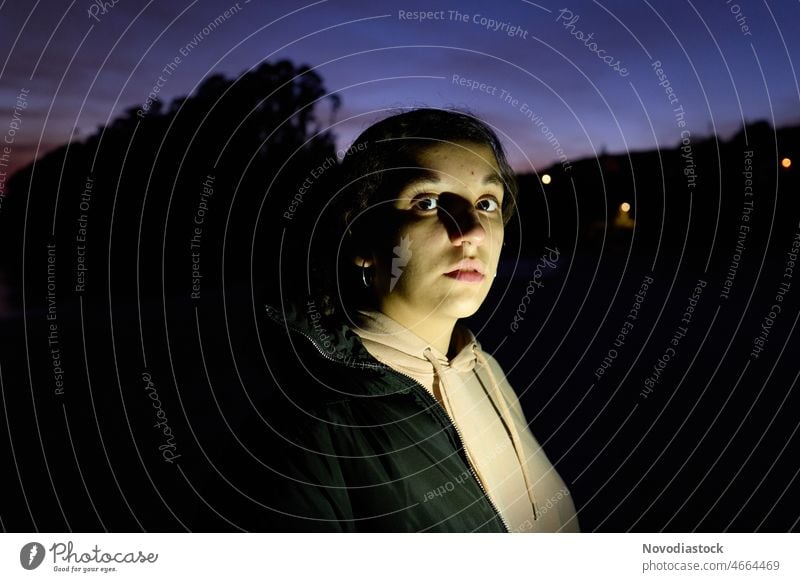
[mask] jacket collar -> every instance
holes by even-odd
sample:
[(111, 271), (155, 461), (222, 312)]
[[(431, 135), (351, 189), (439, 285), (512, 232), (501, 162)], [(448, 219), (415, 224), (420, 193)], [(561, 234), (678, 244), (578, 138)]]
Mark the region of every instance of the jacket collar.
[(308, 361), (302, 361), (303, 368), (310, 368), (315, 375), (323, 375), (323, 379), (340, 384), (344, 373), (347, 378), (348, 395), (383, 396), (409, 392), (412, 386), (418, 384), (414, 379), (398, 373), (376, 359), (367, 351), (358, 335), (345, 322), (333, 322), (323, 316), (316, 303), (308, 298), (285, 303), (282, 308), (267, 304), (264, 309), (268, 319), (290, 334), (288, 340), (294, 344), (294, 349), (289, 351), (296, 359), (305, 351), (311, 357), (316, 357), (314, 366)]

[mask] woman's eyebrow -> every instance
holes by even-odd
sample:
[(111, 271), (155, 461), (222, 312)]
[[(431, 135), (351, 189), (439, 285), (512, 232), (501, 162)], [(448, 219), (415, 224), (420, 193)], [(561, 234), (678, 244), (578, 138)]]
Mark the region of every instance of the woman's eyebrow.
[(482, 184), (494, 184), (503, 187), (504, 185), (504, 181), (500, 175), (496, 172), (492, 172), (485, 177)]

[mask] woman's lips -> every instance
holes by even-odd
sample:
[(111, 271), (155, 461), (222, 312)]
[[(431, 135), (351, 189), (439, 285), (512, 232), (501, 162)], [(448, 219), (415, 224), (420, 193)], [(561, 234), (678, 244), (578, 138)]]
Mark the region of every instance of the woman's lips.
[(482, 281), (486, 277), (478, 271), (472, 270), (457, 270), (445, 274), (447, 277), (461, 281), (478, 283)]
[(482, 262), (475, 258), (465, 258), (452, 265), (453, 269), (445, 274), (449, 278), (469, 283), (480, 283), (485, 277), (486, 268)]

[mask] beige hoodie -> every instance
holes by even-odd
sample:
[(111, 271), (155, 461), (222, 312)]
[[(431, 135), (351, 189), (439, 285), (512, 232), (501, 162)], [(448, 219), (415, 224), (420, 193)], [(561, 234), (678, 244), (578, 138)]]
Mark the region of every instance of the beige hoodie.
[(473, 469), (511, 532), (579, 532), (577, 516), (568, 489), (530, 431), (515, 393), (506, 380), (502, 370), (493, 356), (483, 353), (477, 340), (467, 328), (457, 324), (452, 334), (456, 355), (452, 360), (405, 327), (381, 312), (374, 310), (360, 310), (353, 330), (361, 339), (366, 349), (379, 361), (416, 380), (430, 392), (448, 413), (461, 437)]

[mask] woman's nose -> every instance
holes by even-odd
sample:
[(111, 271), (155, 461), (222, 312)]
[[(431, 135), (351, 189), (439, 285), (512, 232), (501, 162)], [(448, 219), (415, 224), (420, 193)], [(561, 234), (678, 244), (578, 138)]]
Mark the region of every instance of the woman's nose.
[(461, 246), (464, 242), (468, 242), (477, 245), (482, 243), (486, 236), (486, 232), (480, 221), (480, 218), (476, 209), (470, 206), (466, 208), (462, 208), (447, 215), (448, 221), (448, 231), (451, 242), (456, 246)]

